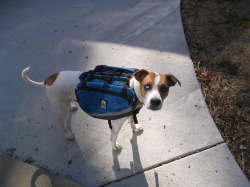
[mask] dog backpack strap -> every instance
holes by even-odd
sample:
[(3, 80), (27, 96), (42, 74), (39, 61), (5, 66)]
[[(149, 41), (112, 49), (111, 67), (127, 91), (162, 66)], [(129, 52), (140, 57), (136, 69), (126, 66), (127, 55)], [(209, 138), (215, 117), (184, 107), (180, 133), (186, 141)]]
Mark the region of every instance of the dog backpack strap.
[(106, 66), (104, 65), (98, 65), (100, 66), (96, 66), (94, 70), (95, 73), (98, 74), (102, 75), (115, 76), (120, 76), (121, 74), (121, 70), (120, 72), (118, 68), (117, 70), (117, 67)]
[[(100, 75), (105, 75), (103, 76), (96, 76), (93, 78), (105, 80), (104, 85), (103, 83), (103, 88), (107, 88), (111, 81), (115, 79), (113, 76), (119, 76), (122, 74), (116, 69), (118, 68), (112, 67), (108, 67), (104, 65), (98, 65), (100, 66), (96, 66), (94, 70), (95, 74)], [(116, 79), (117, 81), (117, 78)]]
[(106, 79), (105, 84), (104, 82), (103, 88), (107, 88), (108, 87), (108, 83), (109, 85), (112, 79), (112, 76), (108, 76)]
[(122, 90), (121, 95), (125, 97), (127, 94), (128, 84), (124, 84)]
[(133, 115), (133, 119), (135, 124), (138, 124), (137, 115), (142, 107), (139, 108), (135, 110), (134, 109)]
[(90, 70), (90, 71), (82, 73), (79, 77), (79, 78), (82, 82), (82, 87), (84, 87), (88, 81), (91, 81), (93, 79), (94, 75), (95, 72), (92, 70)]
[(109, 127), (112, 131), (112, 125), (111, 120), (108, 120)]
[[(133, 120), (135, 124), (138, 124), (137, 115), (142, 107), (141, 107), (137, 109), (133, 112)], [(112, 124), (111, 120), (108, 120), (108, 124), (110, 129), (112, 130)]]

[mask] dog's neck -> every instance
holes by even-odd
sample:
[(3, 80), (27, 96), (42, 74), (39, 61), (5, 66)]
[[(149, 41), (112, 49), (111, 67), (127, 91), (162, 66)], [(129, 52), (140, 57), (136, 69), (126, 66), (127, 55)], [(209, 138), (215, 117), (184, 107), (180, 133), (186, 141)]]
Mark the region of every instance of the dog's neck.
[(141, 106), (144, 105), (144, 99), (141, 94), (140, 87), (140, 83), (134, 78), (136, 77), (132, 77), (130, 80), (130, 82), (129, 86), (132, 88), (136, 95), (139, 101)]

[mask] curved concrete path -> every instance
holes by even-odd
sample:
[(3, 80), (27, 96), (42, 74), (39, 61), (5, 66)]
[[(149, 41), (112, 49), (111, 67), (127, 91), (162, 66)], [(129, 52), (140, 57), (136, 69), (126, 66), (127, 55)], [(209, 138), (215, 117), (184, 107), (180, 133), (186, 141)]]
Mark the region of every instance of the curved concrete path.
[[(22, 161), (28, 158), (33, 166), (46, 168), (52, 173), (85, 186), (97, 186), (101, 185), (124, 186), (249, 186), (249, 182), (242, 172), (225, 144), (208, 111), (195, 75), (183, 31), (180, 13), (180, 0), (158, 0), (154, 1), (146, 0), (139, 1), (133, 0), (122, 1), (108, 0), (40, 1), (13, 1), (0, 1), (0, 94), (0, 140), (1, 144), (0, 152), (4, 154), (12, 149), (12, 157)], [(79, 70), (86, 71), (100, 64), (141, 68), (163, 73), (172, 73), (182, 82), (182, 87), (176, 86), (172, 88), (161, 112), (154, 112), (143, 109), (138, 116), (139, 122), (144, 126), (144, 132), (140, 134), (133, 134), (129, 126), (125, 123), (117, 140), (123, 145), (122, 151), (113, 152), (109, 141), (110, 132), (106, 121), (97, 120), (85, 115), (80, 109), (69, 116), (68, 124), (75, 134), (76, 141), (72, 142), (66, 141), (57, 122), (55, 113), (48, 101), (44, 88), (39, 88), (29, 85), (22, 80), (20, 75), (23, 68), (31, 65), (30, 77), (35, 80), (40, 81), (52, 73), (63, 70)], [(9, 184), (8, 181), (19, 180), (11, 174), (0, 179), (2, 184)], [(13, 167), (3, 167), (1, 158), (0, 173), (15, 173)]]

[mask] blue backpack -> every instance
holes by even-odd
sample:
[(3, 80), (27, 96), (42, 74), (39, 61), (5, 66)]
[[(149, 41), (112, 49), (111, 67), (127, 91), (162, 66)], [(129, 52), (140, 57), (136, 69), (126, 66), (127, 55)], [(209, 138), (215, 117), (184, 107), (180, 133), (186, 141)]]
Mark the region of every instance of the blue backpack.
[(82, 73), (79, 78), (80, 82), (77, 86), (75, 92), (77, 100), (80, 106), (84, 112), (95, 118), (104, 119), (109, 121), (110, 128), (112, 128), (111, 124), (111, 120), (115, 120), (123, 117), (133, 115), (135, 123), (137, 123), (136, 115), (139, 111), (138, 109), (136, 110), (138, 100), (135, 93), (129, 86), (129, 81), (133, 73), (139, 70), (132, 68), (125, 68), (102, 65), (94, 67), (96, 68), (87, 72)]

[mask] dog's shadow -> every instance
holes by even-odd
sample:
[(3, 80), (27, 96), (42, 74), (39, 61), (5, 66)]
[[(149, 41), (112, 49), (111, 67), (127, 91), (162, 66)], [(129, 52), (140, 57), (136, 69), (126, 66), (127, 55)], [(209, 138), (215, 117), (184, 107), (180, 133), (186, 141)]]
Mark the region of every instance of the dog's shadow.
[(142, 163), (141, 163), (139, 151), (138, 149), (137, 136), (139, 136), (144, 132), (141, 132), (137, 133), (133, 132), (133, 135), (131, 140), (130, 140), (132, 148), (133, 156), (133, 161), (130, 161), (130, 169), (128, 168), (121, 168), (120, 165), (119, 161), (118, 156), (121, 152), (121, 150), (112, 152), (114, 165), (113, 166), (113, 170), (115, 174), (116, 178), (116, 181), (119, 181), (123, 179), (124, 178), (129, 178), (135, 175), (139, 174), (140, 181), (140, 185), (143, 186), (148, 186), (148, 184), (145, 175), (142, 171), (143, 171)]

